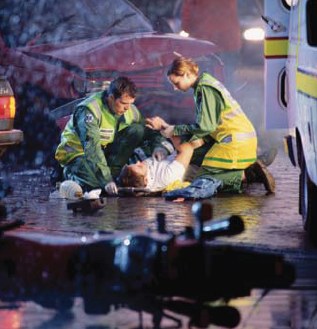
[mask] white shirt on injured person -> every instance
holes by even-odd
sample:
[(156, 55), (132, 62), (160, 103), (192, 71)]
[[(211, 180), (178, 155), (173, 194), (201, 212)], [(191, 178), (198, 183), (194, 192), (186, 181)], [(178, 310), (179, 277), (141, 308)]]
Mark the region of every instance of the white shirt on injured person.
[(182, 182), (185, 172), (185, 167), (179, 161), (175, 160), (176, 154), (175, 152), (169, 156), (165, 159), (161, 161), (157, 161), (156, 159), (152, 157), (145, 160), (148, 167), (148, 174), (147, 172), (148, 183), (146, 187), (147, 188), (154, 192), (160, 191), (164, 190), (167, 186), (177, 180), (181, 180)]

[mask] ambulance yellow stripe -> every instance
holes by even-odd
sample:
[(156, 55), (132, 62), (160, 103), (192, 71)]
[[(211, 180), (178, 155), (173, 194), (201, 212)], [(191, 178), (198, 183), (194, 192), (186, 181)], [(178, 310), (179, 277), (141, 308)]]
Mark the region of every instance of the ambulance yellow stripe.
[(317, 76), (315, 75), (309, 74), (298, 70), (296, 73), (296, 86), (298, 91), (306, 94), (311, 97), (317, 98)]
[(285, 38), (266, 38), (264, 44), (264, 54), (265, 58), (280, 58), (287, 57), (288, 47), (288, 40), (285, 36)]

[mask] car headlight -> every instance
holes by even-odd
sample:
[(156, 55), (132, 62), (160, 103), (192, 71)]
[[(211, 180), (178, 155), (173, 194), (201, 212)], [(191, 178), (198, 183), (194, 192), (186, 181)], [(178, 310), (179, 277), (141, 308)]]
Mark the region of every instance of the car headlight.
[(263, 28), (259, 27), (255, 27), (247, 29), (243, 32), (243, 38), (248, 41), (263, 41), (265, 36), (265, 33)]

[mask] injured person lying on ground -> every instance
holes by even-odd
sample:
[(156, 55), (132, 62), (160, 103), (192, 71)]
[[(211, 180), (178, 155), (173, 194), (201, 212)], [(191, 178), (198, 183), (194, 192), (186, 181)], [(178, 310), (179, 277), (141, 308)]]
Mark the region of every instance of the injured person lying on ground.
[[(160, 161), (159, 161), (153, 157), (149, 157), (142, 161), (138, 161), (133, 164), (125, 165), (122, 170), (118, 178), (118, 183), (119, 187), (117, 193), (140, 192), (155, 194), (159, 194), (163, 191), (167, 191), (172, 189), (185, 187), (191, 183), (185, 182), (184, 178), (190, 162), (194, 149), (203, 145), (203, 140), (199, 139), (191, 142), (181, 143), (179, 138), (175, 136), (172, 139), (176, 151), (166, 158)], [(107, 191), (110, 194), (114, 194)]]
[[(228, 192), (228, 186), (221, 180), (208, 175), (196, 178), (192, 181), (189, 179), (192, 173), (197, 171), (196, 165), (191, 165), (185, 170), (183, 166), (175, 159), (175, 155), (170, 155), (167, 159), (160, 161), (150, 158), (132, 165), (127, 165), (122, 169), (122, 173), (119, 179), (119, 186), (116, 193), (110, 195), (129, 195), (142, 196), (147, 195), (154, 196), (158, 196), (162, 195), (167, 200), (173, 201), (189, 200), (193, 200), (209, 198), (219, 192)], [(267, 190), (275, 188), (275, 182), (273, 177), (259, 159), (245, 171), (241, 191), (250, 184), (255, 183), (262, 183), (268, 194), (273, 193)]]
[[(104, 191), (109, 196), (162, 196), (171, 201), (178, 201), (210, 198), (218, 192), (232, 192), (232, 183), (228, 182), (226, 175), (216, 174), (216, 177), (209, 174), (197, 175), (202, 168), (191, 163), (193, 152), (204, 145), (203, 140), (196, 140), (193, 142), (186, 142), (181, 144), (179, 137), (173, 137), (173, 142), (177, 151), (166, 158), (162, 160), (152, 157), (145, 158), (141, 161), (137, 161), (136, 158), (140, 159), (141, 155), (137, 151), (137, 157), (132, 160), (132, 164), (125, 165), (121, 171), (114, 190)], [(274, 192), (275, 182), (273, 177), (260, 159), (253, 163), (253, 164), (243, 171), (242, 185), (240, 184), (241, 192), (248, 185), (254, 183), (261, 183), (269, 194)], [(64, 197), (69, 199), (88, 198), (98, 198), (102, 189), (92, 191), (84, 194), (81, 188), (76, 182), (67, 180), (61, 184), (59, 193), (60, 197)], [(98, 196), (94, 195), (98, 192)]]
[[(137, 196), (152, 195), (162, 195), (168, 200), (184, 199), (184, 200), (209, 198), (219, 192), (231, 192), (232, 188), (231, 183), (228, 183), (227, 175), (225, 175), (223, 180), (221, 173), (215, 177), (207, 173), (200, 175), (196, 175), (200, 168), (190, 163), (194, 150), (202, 146), (204, 142), (201, 138), (194, 141), (182, 143), (179, 137), (174, 136), (172, 140), (177, 152), (175, 152), (163, 160), (159, 161), (153, 157), (150, 157), (132, 164), (126, 165), (123, 168), (117, 182), (118, 186), (115, 191), (106, 191), (108, 195), (133, 195)], [(269, 193), (273, 193), (275, 188), (275, 182), (273, 177), (261, 160), (257, 160), (243, 172), (242, 183), (240, 187), (241, 191), (248, 185), (254, 183), (260, 183), (264, 185), (265, 190)]]
[[(218, 192), (227, 192), (231, 188), (225, 185), (226, 180), (217, 179), (209, 175), (195, 177), (199, 167), (191, 164), (186, 164), (189, 160), (191, 156), (183, 158), (184, 162), (181, 160), (176, 160), (179, 154), (175, 153), (160, 161), (153, 157), (150, 157), (137, 163), (124, 166), (119, 177), (118, 184), (114, 192), (105, 191), (107, 196), (163, 196), (167, 200), (179, 202), (186, 200), (194, 200), (210, 198)], [(275, 188), (275, 180), (260, 159), (245, 170), (241, 190), (247, 185), (254, 183), (259, 183), (263, 184), (266, 190)], [(75, 181), (67, 180), (62, 182), (59, 191), (56, 191), (59, 196), (52, 196), (74, 200), (83, 199), (97, 199), (104, 195), (100, 188), (84, 193), (81, 187)], [(188, 143), (184, 143), (180, 148), (180, 153), (183, 155), (192, 153), (194, 147)]]

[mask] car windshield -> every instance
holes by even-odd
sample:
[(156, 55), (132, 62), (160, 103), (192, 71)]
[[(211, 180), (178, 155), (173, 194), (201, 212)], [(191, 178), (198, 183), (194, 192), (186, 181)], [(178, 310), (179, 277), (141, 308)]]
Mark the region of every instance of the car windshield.
[[(122, 34), (126, 33), (149, 32), (153, 31), (151, 24), (143, 14), (131, 4), (124, 0), (39, 0), (2, 0), (0, 3), (0, 30), (8, 47), (18, 47), (33, 44), (42, 44), (47, 43), (54, 44), (67, 41), (72, 41), (97, 38), (101, 36)], [(28, 19), (32, 16), (32, 20)]]

